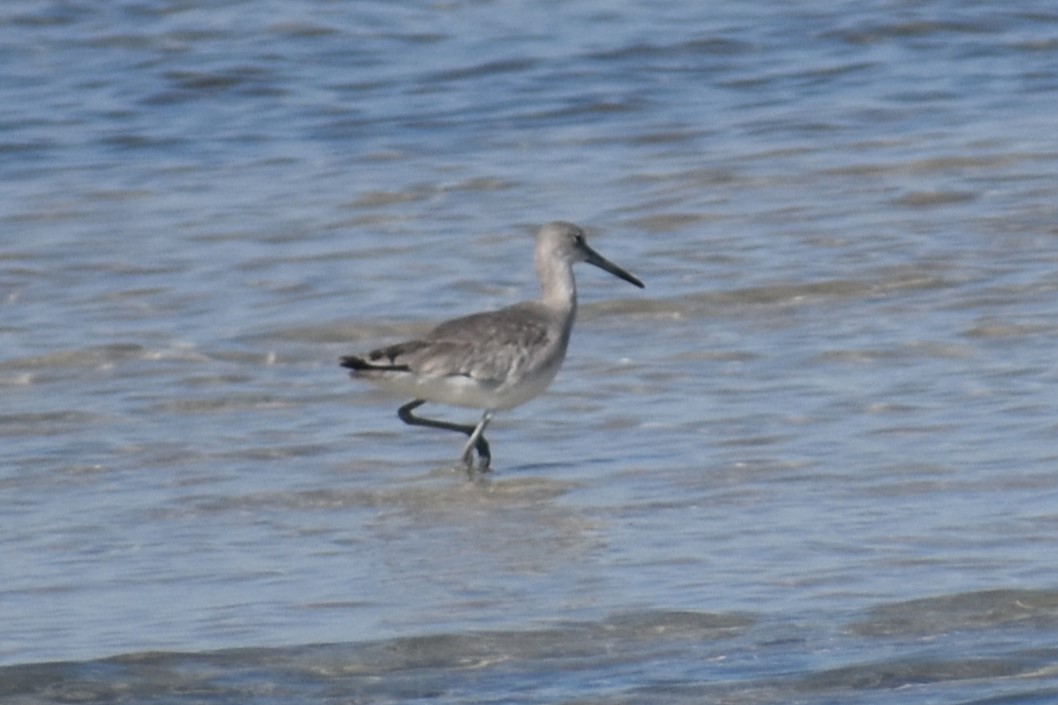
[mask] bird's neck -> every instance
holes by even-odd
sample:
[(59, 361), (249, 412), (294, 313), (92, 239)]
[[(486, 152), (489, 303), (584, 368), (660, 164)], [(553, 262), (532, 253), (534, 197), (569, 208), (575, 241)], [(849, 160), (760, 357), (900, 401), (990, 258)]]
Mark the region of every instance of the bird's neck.
[(541, 287), (541, 302), (554, 310), (565, 312), (575, 312), (577, 304), (576, 287), (572, 268), (568, 262), (550, 258), (537, 256), (535, 264)]

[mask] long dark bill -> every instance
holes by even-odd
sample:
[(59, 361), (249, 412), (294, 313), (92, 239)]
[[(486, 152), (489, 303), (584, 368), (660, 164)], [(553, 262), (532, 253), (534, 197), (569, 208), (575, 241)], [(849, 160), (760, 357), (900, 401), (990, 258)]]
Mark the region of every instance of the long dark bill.
[(586, 262), (602, 269), (640, 288), (646, 287), (640, 280), (622, 268), (611, 262), (589, 247), (585, 244), (584, 248), (587, 254)]

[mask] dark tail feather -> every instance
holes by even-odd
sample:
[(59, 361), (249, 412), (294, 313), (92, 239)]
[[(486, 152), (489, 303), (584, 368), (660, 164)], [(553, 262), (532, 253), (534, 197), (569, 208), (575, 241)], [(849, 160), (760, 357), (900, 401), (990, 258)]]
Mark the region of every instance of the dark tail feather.
[(345, 356), (340, 359), (340, 364), (344, 367), (354, 371), (354, 372), (367, 370), (376, 371), (410, 371), (409, 367), (405, 365), (382, 364), (382, 365), (372, 363), (360, 357), (354, 356)]
[(355, 356), (343, 356), (340, 360), (341, 366), (353, 370), (358, 370), (369, 369), (372, 365), (362, 358)]

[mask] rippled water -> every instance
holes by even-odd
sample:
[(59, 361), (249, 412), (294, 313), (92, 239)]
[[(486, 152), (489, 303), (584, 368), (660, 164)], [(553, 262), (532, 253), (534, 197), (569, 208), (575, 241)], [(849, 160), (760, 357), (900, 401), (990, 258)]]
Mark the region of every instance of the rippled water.
[[(1058, 699), (1058, 443), (1058, 181), (1058, 13), (1050, 3), (615, 3), (11, 2), (0, 10), (0, 702), (258, 702), (463, 702), (1044, 703)], [(398, 422), (398, 400), (347, 380), (336, 358), (418, 332), (439, 319), (533, 296), (530, 232), (556, 217), (588, 225), (594, 247), (647, 282), (640, 292), (591, 268), (578, 271), (582, 309), (565, 368), (546, 395), (493, 421), (493, 476), (471, 484), (453, 466), (461, 439)], [(449, 409), (444, 418), (472, 420), (473, 411)]]

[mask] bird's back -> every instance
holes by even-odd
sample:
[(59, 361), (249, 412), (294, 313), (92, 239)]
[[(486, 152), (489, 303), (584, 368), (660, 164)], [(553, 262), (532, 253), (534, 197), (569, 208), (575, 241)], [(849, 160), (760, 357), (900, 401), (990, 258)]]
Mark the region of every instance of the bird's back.
[(500, 310), (474, 314), (444, 322), (421, 338), (407, 341), (373, 351), (356, 374), (388, 387), (425, 399), (479, 408), (506, 409), (525, 402), (542, 392), (552, 381), (564, 358), (572, 323), (557, 312), (538, 302), (523, 302)]

